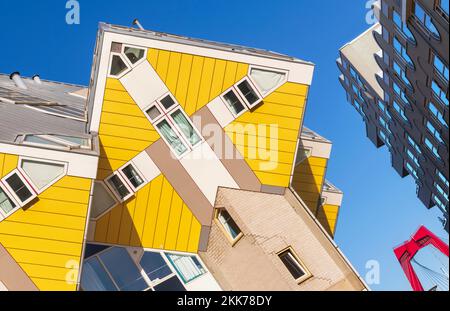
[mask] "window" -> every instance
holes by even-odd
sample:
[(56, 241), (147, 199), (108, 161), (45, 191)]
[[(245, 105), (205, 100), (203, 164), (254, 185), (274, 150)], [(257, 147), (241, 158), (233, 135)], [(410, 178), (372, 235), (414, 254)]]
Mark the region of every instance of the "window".
[(379, 108), (388, 119), (391, 120), (392, 118), (391, 114), (389, 112), (385, 103), (379, 100), (378, 99), (378, 104)]
[(393, 18), (394, 22), (398, 29), (401, 34), (407, 39), (416, 44), (416, 41), (413, 35), (406, 24), (404, 24), (399, 13), (397, 13), (394, 9), (393, 14)]
[(66, 164), (34, 160), (25, 158), (21, 160), (20, 167), (32, 183), (35, 188), (40, 192), (41, 192), (66, 174)]
[(312, 149), (302, 148), (300, 146), (297, 152), (297, 159), (295, 164), (297, 165), (299, 164), (311, 156), (312, 152)]
[(300, 261), (298, 257), (291, 248), (287, 248), (289, 249), (285, 250), (278, 254), (278, 256), (287, 269), (295, 280), (299, 282), (303, 281), (310, 276), (310, 274)]
[(380, 136), (382, 141), (389, 147), (390, 150), (392, 147), (392, 146), (389, 139), (385, 133), (384, 132), (380, 130), (379, 133)]
[(417, 1), (414, 1), (414, 14), (416, 18), (435, 38), (440, 39), (440, 35), (438, 31), (433, 22), (432, 18), (428, 15)]
[(431, 122), (427, 121), (426, 126), (429, 131), (435, 138), (437, 140), (441, 143), (444, 143), (444, 141), (441, 136), (438, 130), (433, 126)]
[(405, 105), (411, 106), (409, 99), (407, 98), (405, 93), (396, 82), (393, 82), (393, 87), (394, 91), (402, 101)]
[(15, 170), (6, 176), (2, 180), (3, 184), (5, 185), (8, 191), (14, 198), (19, 204), (22, 207), (29, 203), (31, 201), (37, 196), (29, 185), (28, 183), (18, 170)]
[(118, 291), (117, 287), (100, 261), (97, 257), (92, 257), (84, 262), (83, 267), (81, 281), (81, 286), (84, 291)]
[(439, 6), (442, 11), (447, 15), (448, 18), (449, 14), (449, 1), (447, 0), (440, 0), (440, 6)]
[(433, 195), (433, 200), (438, 207), (445, 213), (447, 212), (447, 208), (445, 204), (435, 195)]
[(441, 182), (445, 184), (448, 189), (449, 187), (449, 182), (441, 171), (437, 170), (436, 169), (436, 173), (441, 181)]
[(394, 48), (397, 53), (406, 64), (413, 68), (414, 68), (414, 65), (411, 59), (407, 53), (406, 48), (398, 39), (394, 36), (393, 42)]
[(408, 88), (412, 90), (412, 85), (409, 79), (407, 78), (405, 70), (395, 61), (393, 61), (393, 66), (394, 70), (398, 76)]
[(354, 105), (357, 110), (362, 117), (365, 118), (366, 116), (359, 102), (355, 99), (354, 98), (353, 103)]
[(117, 202), (108, 189), (104, 183), (99, 181), (95, 181), (93, 187), (93, 194), (92, 205), (90, 215), (91, 219), (97, 219), (103, 215), (117, 204)]
[(422, 151), (418, 144), (416, 143), (412, 137), (407, 134), (406, 135), (407, 139), (410, 146), (413, 147), (418, 154), (422, 154)]
[(257, 68), (252, 68), (250, 71), (250, 76), (259, 90), (262, 95), (266, 95), (279, 86), (283, 83), (287, 75), (284, 73), (263, 69)]
[(440, 58), (436, 55), (434, 55), (434, 59), (433, 62), (434, 68), (437, 74), (441, 76), (445, 81), (447, 84), (449, 81), (449, 69)]
[(250, 80), (246, 79), (245, 77), (242, 81), (237, 83), (237, 88), (236, 88), (244, 100), (245, 100), (248, 107), (250, 109), (256, 106), (262, 99), (255, 89), (251, 84)]
[(229, 109), (230, 109), (234, 116), (239, 116), (242, 112), (246, 110), (245, 106), (244, 105), (238, 96), (233, 89), (232, 89), (223, 95), (223, 98)]
[(132, 196), (132, 192), (130, 188), (126, 185), (125, 181), (116, 173), (115, 173), (106, 180), (106, 182), (109, 187), (120, 201), (123, 202), (125, 201)]
[(438, 148), (427, 138), (425, 138), (425, 144), (427, 147), (434, 155), (437, 159), (441, 159), (441, 158), (438, 152)]
[(402, 108), (394, 99), (393, 104), (393, 106), (396, 111), (401, 117), (405, 122), (409, 122), (404, 110), (403, 106)]
[(379, 120), (379, 121), (383, 128), (387, 131), (388, 131), (389, 134), (392, 135), (392, 133), (388, 124), (380, 115)]
[(441, 88), (438, 83), (434, 80), (432, 82), (432, 87), (433, 93), (437, 99), (447, 106), (449, 106), (449, 100), (447, 99), (445, 91), (441, 89)]
[(243, 235), (240, 229), (228, 212), (224, 209), (218, 209), (216, 212), (216, 220), (217, 220), (219, 224), (221, 229), (226, 233), (226, 235), (234, 245)]
[(12, 213), (17, 206), (16, 204), (10, 197), (7, 193), (1, 186), (1, 183), (0, 185), (0, 221), (5, 218)]
[(129, 69), (127, 65), (120, 55), (118, 54), (113, 54), (111, 58), (110, 73), (111, 76), (115, 76), (118, 77), (122, 74)]
[(191, 256), (171, 254), (166, 254), (169, 260), (176, 270), (182, 281), (186, 284), (195, 279), (206, 273), (206, 271), (200, 262), (195, 256)]
[(132, 64), (136, 64), (139, 60), (143, 59), (145, 55), (145, 51), (146, 50), (133, 47), (125, 46), (124, 48), (124, 52), (125, 56), (129, 59)]
[(411, 150), (407, 148), (406, 151), (409, 158), (413, 161), (416, 166), (416, 167), (420, 167), (419, 161), (418, 159)]
[(145, 252), (140, 261), (140, 265), (145, 271), (148, 277), (153, 281), (162, 280), (172, 274), (172, 272), (170, 268), (160, 253), (149, 252)]
[(176, 100), (171, 94), (167, 94), (161, 98), (161, 99), (150, 105), (150, 107), (145, 110), (148, 117), (165, 142), (168, 144), (177, 157), (183, 156), (185, 154), (201, 143), (203, 139), (199, 133)]
[(412, 175), (415, 180), (418, 180), (419, 178), (417, 171), (409, 162), (406, 162), (406, 170)]
[(434, 186), (438, 193), (443, 197), (446, 202), (448, 202), (448, 193), (446, 193), (446, 192), (438, 183), (434, 183)]
[(35, 145), (54, 148), (57, 149), (91, 149), (91, 139), (82, 137), (71, 136), (59, 135), (25, 135), (22, 142), (25, 144)]
[(440, 124), (445, 127), (448, 128), (448, 124), (446, 122), (442, 113), (438, 110), (434, 104), (430, 102), (429, 105), (429, 109), (430, 111), (435, 117)]
[(145, 181), (144, 180), (140, 175), (135, 167), (130, 163), (120, 170), (127, 180), (128, 180), (135, 191), (143, 185)]

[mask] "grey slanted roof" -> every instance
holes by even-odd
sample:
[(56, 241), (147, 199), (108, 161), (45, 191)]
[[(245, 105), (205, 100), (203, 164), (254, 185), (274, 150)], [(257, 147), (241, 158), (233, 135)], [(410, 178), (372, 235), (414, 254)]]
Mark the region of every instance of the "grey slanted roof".
[[(88, 138), (92, 136), (87, 133), (87, 120), (82, 121), (50, 114), (34, 109), (22, 104), (13, 104), (0, 101), (0, 141), (8, 143), (12, 143), (16, 142), (17, 137), (24, 134), (53, 134), (82, 136)], [(71, 84), (67, 84), (42, 80), (42, 84), (38, 84), (31, 79), (22, 77), (22, 79), (28, 89), (25, 90), (18, 88), (8, 75), (0, 74), (0, 88), (9, 90), (44, 100), (64, 105), (70, 109), (85, 111), (87, 114), (86, 99), (69, 94), (83, 89), (86, 87)]]

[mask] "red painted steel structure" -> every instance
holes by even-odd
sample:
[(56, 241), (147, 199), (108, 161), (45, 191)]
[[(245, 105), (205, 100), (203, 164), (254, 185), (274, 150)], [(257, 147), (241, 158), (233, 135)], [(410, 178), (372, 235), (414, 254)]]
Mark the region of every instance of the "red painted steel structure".
[(421, 226), (411, 239), (393, 250), (402, 267), (405, 273), (407, 278), (411, 285), (414, 291), (425, 291), (417, 275), (412, 266), (411, 261), (419, 250), (429, 245), (433, 245), (435, 247), (441, 252), (448, 257), (449, 255), (449, 246), (424, 226)]

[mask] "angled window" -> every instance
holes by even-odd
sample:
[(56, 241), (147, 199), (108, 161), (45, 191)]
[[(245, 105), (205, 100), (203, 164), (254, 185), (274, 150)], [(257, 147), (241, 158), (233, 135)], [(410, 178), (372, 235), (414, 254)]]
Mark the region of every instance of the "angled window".
[(274, 71), (257, 68), (252, 68), (250, 71), (250, 76), (259, 90), (261, 94), (265, 96), (267, 94), (282, 84), (285, 80), (287, 74)]
[(401, 59), (408, 65), (412, 68), (414, 68), (414, 64), (413, 64), (412, 60), (408, 54), (406, 50), (406, 48), (394, 35), (393, 41), (393, 45), (396, 52)]
[(145, 181), (136, 168), (130, 163), (120, 170), (123, 175), (130, 184), (135, 191), (141, 187), (145, 182)]
[(448, 18), (449, 15), (449, 1), (447, 0), (440, 0), (439, 8), (445, 13)]
[(448, 128), (448, 125), (444, 118), (443, 114), (440, 112), (434, 104), (430, 102), (429, 105), (429, 109), (430, 111), (441, 125), (447, 128)]
[(398, 115), (404, 120), (402, 121), (408, 122), (410, 122), (409, 121), (406, 115), (403, 107), (401, 107), (394, 99), (393, 104), (393, 106)]
[(416, 44), (416, 40), (406, 24), (404, 23), (403, 22), (399, 13), (397, 13), (394, 9), (393, 14), (393, 19), (396, 26), (400, 33), (407, 39)]
[(434, 96), (446, 106), (448, 107), (449, 105), (449, 101), (444, 90), (443, 90), (435, 80), (433, 80), (432, 83), (432, 89)]
[(389, 112), (385, 103), (379, 100), (378, 101), (378, 105), (381, 112), (383, 112), (384, 115), (388, 117), (389, 120), (393, 119), (392, 118), (391, 114)]
[(243, 80), (237, 83), (236, 88), (244, 100), (244, 101), (249, 109), (251, 109), (256, 106), (256, 105), (262, 101), (262, 98), (258, 93), (248, 78), (244, 78)]
[(394, 60), (393, 62), (393, 66), (394, 70), (399, 78), (400, 78), (407, 87), (412, 90), (413, 88), (411, 83), (409, 79), (407, 78), (405, 70)]
[(91, 139), (87, 138), (72, 136), (58, 135), (54, 135), (48, 134), (50, 135), (24, 135), (22, 143), (26, 144), (39, 146), (57, 149), (91, 149)]
[(233, 114), (236, 117), (246, 110), (246, 109), (242, 101), (234, 90), (235, 89), (230, 89), (228, 92), (223, 95), (223, 98), (228, 107)]
[(113, 53), (111, 57), (110, 71), (110, 75), (112, 76), (119, 77), (129, 69), (128, 65), (126, 63), (119, 54), (117, 54)]
[(408, 98), (407, 98), (405, 93), (403, 89), (401, 89), (399, 85), (395, 82), (393, 82), (393, 87), (394, 91), (402, 101), (405, 105), (411, 106), (411, 104)]
[(418, 144), (416, 143), (412, 137), (407, 134), (406, 135), (407, 139), (410, 146), (414, 148), (419, 154), (422, 154), (422, 151)]
[(5, 185), (8, 191), (14, 198), (16, 202), (18, 202), (21, 207), (25, 206), (27, 204), (31, 201), (37, 196), (33, 190), (25, 179), (17, 169), (16, 169), (2, 179), (3, 184)]
[(448, 202), (448, 194), (438, 183), (434, 183), (434, 186), (437, 191), (446, 202)]
[(436, 73), (442, 77), (445, 81), (447, 84), (449, 81), (449, 69), (444, 63), (439, 56), (435, 55), (434, 55), (433, 59), (433, 63), (434, 67)]
[(224, 209), (219, 209), (217, 210), (216, 211), (216, 219), (219, 224), (220, 227), (224, 232), (229, 240), (234, 244), (244, 235), (236, 223), (232, 218), (230, 214)]
[(379, 121), (383, 128), (391, 135), (392, 135), (392, 131), (390, 129), (388, 122), (385, 121), (387, 120), (384, 120), (380, 115), (379, 117)]
[(160, 253), (152, 252), (145, 252), (141, 259), (139, 264), (142, 267), (146, 274), (153, 282), (165, 279), (172, 274), (172, 271)]
[(426, 137), (424, 141), (426, 146), (429, 149), (437, 159), (441, 159), (441, 158), (438, 152), (438, 148), (427, 138)]
[(96, 256), (84, 261), (81, 278), (81, 286), (84, 291), (118, 291), (117, 285), (114, 282), (106, 270), (104, 266)]
[(303, 281), (311, 275), (301, 262), (299, 258), (294, 252), (292, 248), (289, 248), (277, 254), (279, 258), (295, 280), (298, 282), (302, 282)]
[(416, 18), (429, 32), (431, 34), (437, 39), (440, 39), (440, 35), (437, 29), (434, 24), (434, 23), (432, 19), (425, 11), (420, 4), (416, 1), (414, 1), (414, 15)]
[(140, 60), (144, 58), (145, 54), (145, 50), (144, 49), (134, 48), (136, 47), (125, 46), (124, 49), (124, 54), (133, 65), (137, 63)]
[(414, 154), (409, 148), (406, 148), (406, 151), (409, 158), (414, 162), (417, 167), (420, 167), (419, 161), (417, 157)]
[(17, 207), (17, 205), (13, 200), (8, 194), (6, 190), (2, 188), (0, 183), (0, 221), (10, 215)]
[(444, 141), (441, 136), (438, 130), (435, 128), (431, 122), (427, 121), (426, 124), (428, 130), (435, 138), (435, 139), (441, 143), (444, 143)]
[(167, 254), (167, 257), (184, 283), (186, 284), (206, 273), (205, 269), (196, 256), (183, 255), (171, 254)]
[(36, 160), (28, 159), (22, 159), (20, 165), (21, 170), (26, 174), (34, 186), (39, 192), (43, 190), (52, 184), (65, 175), (66, 171), (66, 164)]
[(385, 133), (381, 130), (380, 129), (379, 134), (381, 139), (388, 147), (390, 150), (392, 147), (392, 146), (390, 142), (390, 140)]
[(96, 219), (103, 215), (117, 204), (117, 202), (104, 183), (100, 181), (95, 181), (93, 188), (93, 194), (92, 205), (90, 215), (91, 219)]
[(415, 180), (418, 180), (419, 178), (417, 170), (408, 162), (406, 160), (406, 170), (412, 175)]
[(131, 190), (126, 184), (126, 183), (119, 174), (115, 173), (113, 175), (106, 179), (106, 182), (108, 186), (120, 201), (123, 202), (130, 198), (133, 194)]
[(184, 114), (181, 110), (182, 109), (179, 109), (170, 114), (173, 120), (177, 126), (181, 131), (181, 132), (187, 140), (191, 146), (194, 146), (201, 142), (202, 140), (194, 127), (191, 122)]
[(187, 152), (188, 150), (187, 146), (185, 145), (178, 134), (169, 123), (168, 121), (164, 119), (156, 125), (156, 126), (163, 138), (169, 145), (176, 154), (178, 156), (180, 156)]

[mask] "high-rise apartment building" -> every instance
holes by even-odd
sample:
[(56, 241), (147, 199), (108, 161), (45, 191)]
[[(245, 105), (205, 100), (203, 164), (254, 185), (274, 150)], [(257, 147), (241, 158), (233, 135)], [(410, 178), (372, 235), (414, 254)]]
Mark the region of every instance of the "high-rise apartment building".
[(122, 291), (156, 290), (366, 290), (366, 286), (332, 239), (343, 193), (324, 179), (332, 143), (303, 126), (304, 113), (314, 70), (313, 63), (272, 52), (101, 23), (89, 88), (22, 77), (17, 73), (0, 77), (0, 290), (49, 290)]
[(410, 175), (416, 180), (418, 197), (428, 209), (436, 206), (442, 211), (444, 226), (448, 232), (449, 152), (449, 129), (449, 2), (445, 0), (407, 1), (381, 0), (373, 6), (379, 22), (340, 50), (340, 57), (337, 62), (341, 73), (340, 82), (346, 91), (348, 100), (362, 116), (366, 124), (368, 138), (378, 147), (386, 145), (391, 154), (393, 168), (403, 177)]

